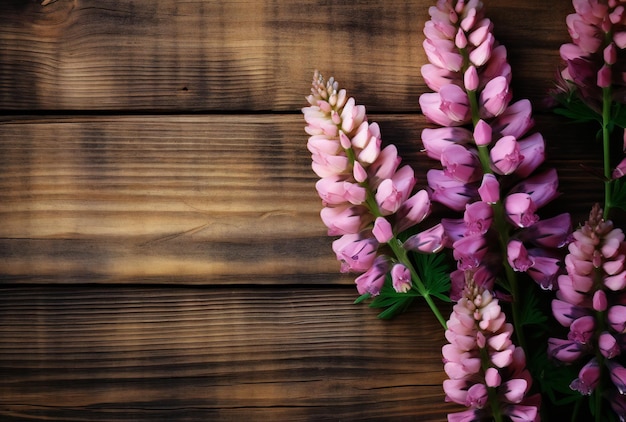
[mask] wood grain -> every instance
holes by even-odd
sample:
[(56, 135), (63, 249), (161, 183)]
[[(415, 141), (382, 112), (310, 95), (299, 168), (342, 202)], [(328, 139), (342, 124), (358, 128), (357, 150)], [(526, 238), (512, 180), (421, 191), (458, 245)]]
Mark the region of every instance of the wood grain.
[(235, 421), (266, 418), (277, 421), (338, 420), (412, 420), (419, 413), (425, 420), (443, 420), (444, 412), (457, 407), (443, 405), (440, 351), (444, 334), (424, 306), (391, 322), (376, 319), (374, 310), (350, 303), (355, 296), (353, 289), (151, 288), (37, 287), (0, 289), (0, 417), (3, 421), (48, 420), (79, 421), (113, 421), (196, 420)]
[[(262, 115), (178, 116), (142, 116), (7, 118), (0, 124), (0, 220), (0, 282), (76, 283), (274, 284), (353, 284), (353, 278), (341, 275), (319, 216), (321, 205), (314, 188), (316, 177), (311, 169), (301, 115)], [(592, 133), (580, 140), (580, 127), (556, 125), (557, 116), (538, 118), (536, 127), (547, 138), (549, 162), (559, 168), (562, 197), (544, 212), (546, 216), (571, 211), (575, 222), (583, 221), (594, 201), (601, 199), (602, 185), (582, 170), (580, 164), (599, 167), (599, 153), (590, 155)], [(419, 132), (427, 124), (421, 115), (374, 115), (369, 119), (381, 122), (384, 139), (397, 144), (405, 161), (415, 167), (420, 186), (424, 186), (426, 170), (439, 164), (420, 153)]]
[[(418, 96), (426, 90), (420, 75), (420, 68), (426, 61), (422, 46), (424, 24), (431, 1), (408, 1), (400, 0), (344, 2), (304, 0), (285, 2), (274, 0), (252, 1), (189, 1), (113, 0), (106, 3), (76, 0), (58, 0), (43, 7), (36, 1), (5, 1), (0, 6), (0, 110), (291, 110), (298, 109), (314, 68), (333, 75), (359, 94), (372, 109), (393, 112), (412, 112), (418, 110)], [(536, 102), (540, 102), (554, 77), (559, 62), (558, 46), (568, 40), (564, 17), (573, 10), (570, 1), (527, 0), (523, 2), (484, 1), (499, 41), (507, 46), (514, 71), (513, 89)]]
[[(219, 0), (109, 0), (102, 2), (83, 0), (8, 0), (0, 2), (0, 420), (5, 421), (439, 421), (459, 407), (443, 402), (441, 354), (442, 330), (423, 305), (391, 322), (376, 320), (376, 311), (356, 304), (353, 276), (340, 274), (319, 215), (320, 207), (300, 113), (314, 68), (336, 78), (381, 125), (384, 142), (396, 143), (405, 161), (414, 167), (421, 188), (428, 168), (438, 165), (421, 154), (420, 131), (429, 124), (418, 113), (418, 97), (427, 90), (419, 74), (425, 60), (422, 29), (433, 1)], [(559, 64), (558, 49), (568, 38), (564, 17), (573, 10), (570, 0), (484, 0), (498, 41), (506, 46), (513, 71), (512, 88), (516, 99), (529, 98), (536, 107), (536, 129), (546, 137), (548, 164), (559, 169), (561, 197), (540, 211), (545, 217), (569, 210), (575, 224), (584, 220), (592, 204), (602, 198), (602, 184), (587, 171), (600, 166), (600, 149), (593, 129), (568, 124), (561, 118), (539, 110)]]

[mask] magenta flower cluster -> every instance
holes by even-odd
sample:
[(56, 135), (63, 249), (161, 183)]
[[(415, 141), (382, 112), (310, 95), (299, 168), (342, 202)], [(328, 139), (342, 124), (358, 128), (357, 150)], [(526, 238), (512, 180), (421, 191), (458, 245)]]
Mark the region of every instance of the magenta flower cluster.
[(445, 335), (449, 343), (442, 347), (444, 369), (449, 378), (442, 383), (447, 400), (466, 406), (468, 410), (448, 415), (448, 422), (466, 422), (488, 420), (501, 421), (503, 416), (515, 421), (534, 421), (539, 420), (540, 395), (527, 396), (532, 384), (532, 379), (527, 369), (524, 350), (512, 343), (513, 326), (507, 322), (498, 301), (491, 292), (476, 284), (471, 277), (471, 273), (467, 273), (468, 277), (460, 298), (453, 308)]
[(601, 208), (597, 204), (591, 211), (588, 222), (574, 232), (574, 241), (569, 244), (569, 253), (565, 258), (567, 273), (559, 277), (559, 289), (552, 304), (553, 314), (560, 324), (570, 329), (566, 339), (550, 338), (548, 344), (548, 351), (550, 356), (562, 362), (571, 363), (587, 358), (587, 362), (580, 371), (578, 376), (569, 387), (588, 396), (599, 385), (604, 365), (615, 388), (608, 392), (613, 409), (622, 420), (626, 419), (626, 369), (618, 360), (626, 351), (626, 298), (624, 290), (626, 286), (626, 244), (623, 231), (618, 228), (614, 228), (612, 222), (603, 219)]
[[(305, 130), (310, 135), (307, 146), (312, 155), (312, 168), (320, 178), (315, 187), (323, 203), (321, 217), (328, 230), (328, 236), (342, 236), (333, 242), (333, 249), (341, 265), (341, 271), (361, 274), (355, 279), (359, 294), (369, 293), (374, 296), (380, 292), (387, 274), (391, 275), (394, 289), (399, 292), (407, 292), (412, 286), (412, 274), (407, 262), (402, 260), (404, 248), (409, 248), (423, 252), (432, 252), (440, 249), (443, 230), (440, 224), (414, 235), (403, 244), (397, 240), (396, 235), (424, 220), (430, 214), (431, 202), (426, 189), (413, 193), (416, 182), (413, 169), (408, 165), (400, 166), (401, 160), (394, 145), (388, 145), (382, 148), (381, 134), (378, 123), (368, 123), (365, 107), (356, 103), (332, 78), (326, 81), (317, 71), (314, 76), (311, 92), (307, 99), (310, 106), (304, 108), (303, 113), (307, 125)], [(395, 255), (380, 252), (383, 244), (389, 244)]]
[(560, 49), (560, 55), (566, 64), (560, 75), (560, 90), (566, 93), (572, 90), (591, 108), (602, 115), (603, 88), (611, 87), (613, 91), (613, 99), (621, 103), (626, 103), (626, 82), (623, 75), (626, 71), (623, 51), (626, 47), (626, 13), (625, 8), (626, 2), (617, 0), (602, 1), (596, 0), (573, 0), (573, 5), (576, 13), (567, 16), (566, 24), (573, 43), (563, 44)]
[(473, 270), (477, 283), (492, 289), (496, 278), (502, 275), (502, 261), (507, 261), (514, 271), (525, 272), (546, 290), (553, 287), (560, 268), (560, 257), (554, 250), (564, 245), (571, 227), (569, 213), (541, 222), (535, 211), (557, 197), (558, 178), (554, 168), (535, 173), (544, 160), (544, 140), (540, 133), (527, 134), (533, 124), (531, 104), (527, 99), (510, 104), (512, 97), (509, 87), (511, 72), (505, 47), (497, 44), (492, 32), (492, 22), (484, 15), (481, 1), (440, 0), (428, 10), (431, 18), (425, 25), (424, 49), (430, 62), (422, 67), (422, 74), (427, 84), (434, 92), (422, 94), (419, 101), (423, 112), (429, 120), (444, 127), (423, 129), (422, 142), (429, 157), (440, 160), (443, 169), (431, 169), (426, 176), (432, 193), (432, 199), (454, 210), (465, 212), (462, 219), (443, 219), (448, 246), (453, 248), (458, 270), (452, 274), (453, 286), (452, 298), (457, 298), (464, 283), (464, 271)]

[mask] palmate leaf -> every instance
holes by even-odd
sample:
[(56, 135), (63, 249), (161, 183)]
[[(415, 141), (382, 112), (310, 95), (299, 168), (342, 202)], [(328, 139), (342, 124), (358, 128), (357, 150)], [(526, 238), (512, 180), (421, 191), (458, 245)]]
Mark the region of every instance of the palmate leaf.
[(547, 319), (546, 313), (541, 308), (539, 299), (534, 289), (527, 288), (523, 293), (522, 300), (518, 302), (520, 309), (520, 326), (538, 325), (542, 326), (546, 323)]
[(592, 109), (575, 94), (571, 93), (570, 95), (564, 96), (560, 96), (556, 98), (561, 106), (554, 109), (555, 113), (568, 118), (576, 122), (584, 122), (595, 121), (602, 122), (602, 116)]
[(436, 254), (415, 254), (416, 270), (420, 276), (428, 294), (446, 302), (450, 302), (449, 293), (451, 284), (449, 275), (451, 270), (445, 255), (441, 252)]
[(612, 182), (612, 191), (611, 189), (612, 194), (610, 200), (610, 206), (614, 208), (618, 208), (626, 211), (626, 182), (623, 181), (623, 179), (617, 179)]

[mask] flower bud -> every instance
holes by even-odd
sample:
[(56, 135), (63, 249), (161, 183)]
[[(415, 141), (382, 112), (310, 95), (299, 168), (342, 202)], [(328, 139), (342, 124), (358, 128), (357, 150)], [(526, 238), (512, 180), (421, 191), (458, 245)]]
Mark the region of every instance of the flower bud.
[(481, 200), (487, 203), (491, 204), (495, 204), (500, 198), (499, 183), (495, 175), (487, 173), (488, 174), (484, 174), (483, 179), (481, 185), (478, 190)]
[(405, 293), (410, 290), (412, 285), (412, 281), (411, 274), (408, 268), (402, 264), (398, 263), (392, 267), (391, 271), (392, 285), (395, 291), (399, 293)]
[(466, 90), (470, 91), (474, 91), (478, 88), (479, 82), (479, 78), (478, 73), (475, 66), (470, 65), (464, 74), (464, 83)]
[(393, 235), (392, 226), (386, 218), (382, 217), (377, 217), (374, 223), (374, 228), (373, 226), (372, 233), (378, 242), (382, 244), (387, 242), (392, 239)]
[(476, 145), (481, 146), (485, 146), (490, 144), (492, 140), (492, 127), (482, 119), (477, 122), (473, 134)]
[(611, 65), (615, 64), (617, 60), (617, 49), (614, 43), (610, 43), (604, 50), (603, 53), (603, 57), (606, 64)]
[(603, 67), (598, 71), (597, 78), (597, 85), (602, 88), (606, 88), (611, 86), (612, 78), (612, 74), (610, 66), (606, 65), (601, 66)]

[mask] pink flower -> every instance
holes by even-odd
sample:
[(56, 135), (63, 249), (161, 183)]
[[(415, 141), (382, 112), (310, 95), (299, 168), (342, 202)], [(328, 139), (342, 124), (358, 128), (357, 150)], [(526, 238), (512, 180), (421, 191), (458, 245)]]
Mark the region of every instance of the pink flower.
[(477, 123), (474, 129), (473, 135), (476, 145), (481, 146), (486, 146), (490, 144), (492, 140), (492, 127), (482, 119), (477, 122)]
[(341, 273), (354, 272), (358, 273), (363, 272), (371, 267), (376, 257), (376, 252), (378, 247), (378, 243), (374, 238), (360, 234), (346, 234), (333, 242), (332, 246), (333, 250), (336, 254), (337, 258), (341, 263)]
[(508, 105), (512, 97), (512, 94), (509, 90), (509, 84), (506, 78), (502, 76), (498, 76), (488, 82), (483, 91), (481, 92), (479, 101), (481, 105), (481, 118), (498, 116), (504, 112)]
[(499, 173), (505, 175), (513, 173), (524, 159), (524, 157), (520, 152), (520, 148), (516, 139), (511, 136), (506, 136), (499, 139), (491, 149), (490, 154), (494, 169)]
[(522, 99), (512, 104), (501, 114), (491, 122), (491, 126), (494, 133), (501, 137), (508, 136), (512, 136), (517, 139), (522, 137), (533, 125), (534, 121), (532, 117), (532, 107), (530, 101), (526, 99)]
[(395, 291), (399, 293), (406, 293), (411, 289), (412, 285), (412, 279), (411, 274), (408, 268), (402, 264), (398, 263), (393, 265), (391, 272), (392, 285)]
[(580, 370), (578, 379), (573, 380), (570, 386), (571, 389), (579, 391), (582, 395), (590, 395), (597, 385), (600, 379), (601, 368), (600, 368), (596, 359), (593, 358)]
[(396, 231), (399, 233), (421, 222), (430, 214), (431, 208), (431, 202), (427, 190), (420, 190), (405, 201), (403, 203), (398, 209), (396, 213)]
[(320, 215), (324, 223), (328, 228), (328, 235), (332, 236), (359, 233), (372, 219), (366, 208), (362, 206), (341, 205), (334, 207), (325, 207), (321, 210)]
[(440, 223), (431, 228), (416, 234), (408, 238), (404, 243), (404, 249), (428, 253), (432, 253), (440, 251), (443, 247), (443, 244), (445, 240), (445, 236), (443, 227)]
[[(315, 185), (322, 202), (321, 219), (328, 229), (328, 236), (342, 236), (333, 242), (333, 250), (341, 264), (341, 272), (363, 273), (355, 280), (358, 292), (378, 295), (390, 270), (390, 262), (402, 261), (402, 267), (395, 266), (392, 275), (394, 287), (400, 291), (406, 291), (411, 285), (410, 261), (404, 251), (397, 256), (386, 257), (383, 253), (394, 253), (392, 248), (386, 249), (380, 248), (380, 244), (391, 242), (394, 237), (393, 226), (402, 231), (424, 220), (430, 212), (429, 192), (422, 190), (411, 196), (416, 182), (413, 169), (409, 166), (399, 167), (401, 160), (394, 145), (389, 145), (382, 149), (381, 133), (378, 124), (368, 122), (365, 107), (357, 104), (354, 98), (348, 98), (345, 90), (339, 90), (337, 82), (331, 77), (327, 82), (317, 71), (312, 82), (311, 93), (307, 98), (309, 106), (302, 109), (306, 124), (305, 131), (309, 136), (307, 147), (311, 153), (312, 167), (320, 179)], [(432, 252), (441, 247), (443, 230), (430, 229), (421, 233), (414, 240), (416, 249)], [(403, 267), (409, 272), (400, 272)]]
[(364, 273), (355, 279), (358, 293), (362, 295), (368, 293), (373, 296), (378, 295), (384, 283), (387, 272), (388, 274), (389, 268), (387, 258), (383, 256), (378, 256), (371, 267)]
[(524, 241), (531, 242), (538, 246), (550, 248), (560, 248), (568, 243), (571, 231), (571, 215), (564, 213), (551, 218), (545, 219), (539, 221), (520, 233), (520, 238)]
[(487, 244), (484, 237), (479, 234), (469, 235), (454, 242), (454, 247), (453, 254), (458, 263), (458, 268), (462, 270), (466, 270), (478, 267), (482, 259), (487, 252)]
[(447, 176), (466, 183), (474, 182), (480, 179), (481, 175), (479, 170), (480, 168), (480, 164), (476, 154), (463, 146), (458, 144), (452, 144), (443, 149), (441, 156), (441, 162), (444, 169), (444, 172)]
[[(466, 273), (466, 283), (460, 298), (453, 308), (445, 335), (449, 343), (442, 348), (445, 372), (450, 378), (443, 382), (446, 399), (473, 409), (474, 413), (462, 412), (449, 415), (448, 420), (476, 420), (469, 418), (478, 417), (488, 419), (497, 406), (497, 411), (508, 415), (535, 414), (539, 403), (526, 396), (531, 386), (531, 378), (525, 367), (525, 358), (523, 350), (514, 346), (510, 339), (513, 333), (512, 325), (505, 322), (505, 315), (502, 311), (497, 300), (488, 290), (476, 285), (470, 273)], [(490, 401), (488, 388), (494, 389), (496, 401)]]
[(621, 353), (621, 349), (614, 335), (613, 335), (608, 332), (604, 332), (599, 336), (598, 345), (600, 351), (605, 358), (611, 359), (617, 356)]
[(439, 67), (429, 63), (421, 66), (421, 73), (424, 80), (428, 87), (434, 91), (438, 92), (442, 86), (447, 85), (453, 82), (457, 75), (456, 73), (444, 68)]
[(517, 240), (513, 240), (509, 242), (507, 250), (507, 257), (509, 264), (516, 271), (520, 271), (525, 272), (534, 265), (534, 261), (530, 257), (526, 249), (521, 241)]
[(380, 210), (383, 215), (387, 215), (395, 213), (408, 198), (415, 184), (415, 179), (413, 169), (409, 166), (404, 166), (392, 176), (392, 178), (383, 180), (378, 187), (375, 194), (375, 198)]
[(528, 227), (536, 223), (540, 219), (535, 213), (537, 207), (529, 194), (521, 193), (515, 193), (505, 197), (504, 205), (507, 216), (513, 224), (519, 227)]
[(474, 234), (478, 234), (482, 235), (485, 234), (492, 224), (493, 218), (493, 210), (490, 205), (482, 201), (478, 201), (467, 205), (465, 211), (463, 219), (465, 224), (465, 230), (464, 234), (469, 235)]
[(626, 368), (625, 368), (614, 360), (607, 360), (606, 363), (609, 368), (610, 376), (611, 380), (616, 387), (620, 394), (626, 394)]
[(422, 130), (421, 138), (425, 151), (430, 158), (440, 160), (442, 152), (448, 146), (457, 144), (461, 145), (470, 143), (472, 139), (472, 133), (465, 128), (457, 127), (442, 127), (438, 128), (426, 128)]
[(394, 236), (391, 225), (387, 219), (383, 217), (377, 217), (374, 222), (374, 226), (372, 230), (372, 233), (376, 239), (380, 244), (389, 242)]
[(466, 205), (476, 196), (477, 192), (476, 187), (469, 185), (462, 181), (449, 177), (441, 170), (432, 169), (427, 172), (427, 181), (432, 190), (431, 199), (441, 203), (454, 210), (460, 211), (464, 209)]
[(490, 204), (494, 204), (499, 201), (500, 197), (500, 188), (499, 183), (495, 175), (488, 173), (483, 175), (483, 179), (481, 184), (478, 190), (481, 200), (485, 202)]
[(548, 341), (548, 355), (553, 358), (563, 362), (570, 363), (579, 359), (586, 350), (585, 346), (574, 341), (554, 338), (550, 338)]

